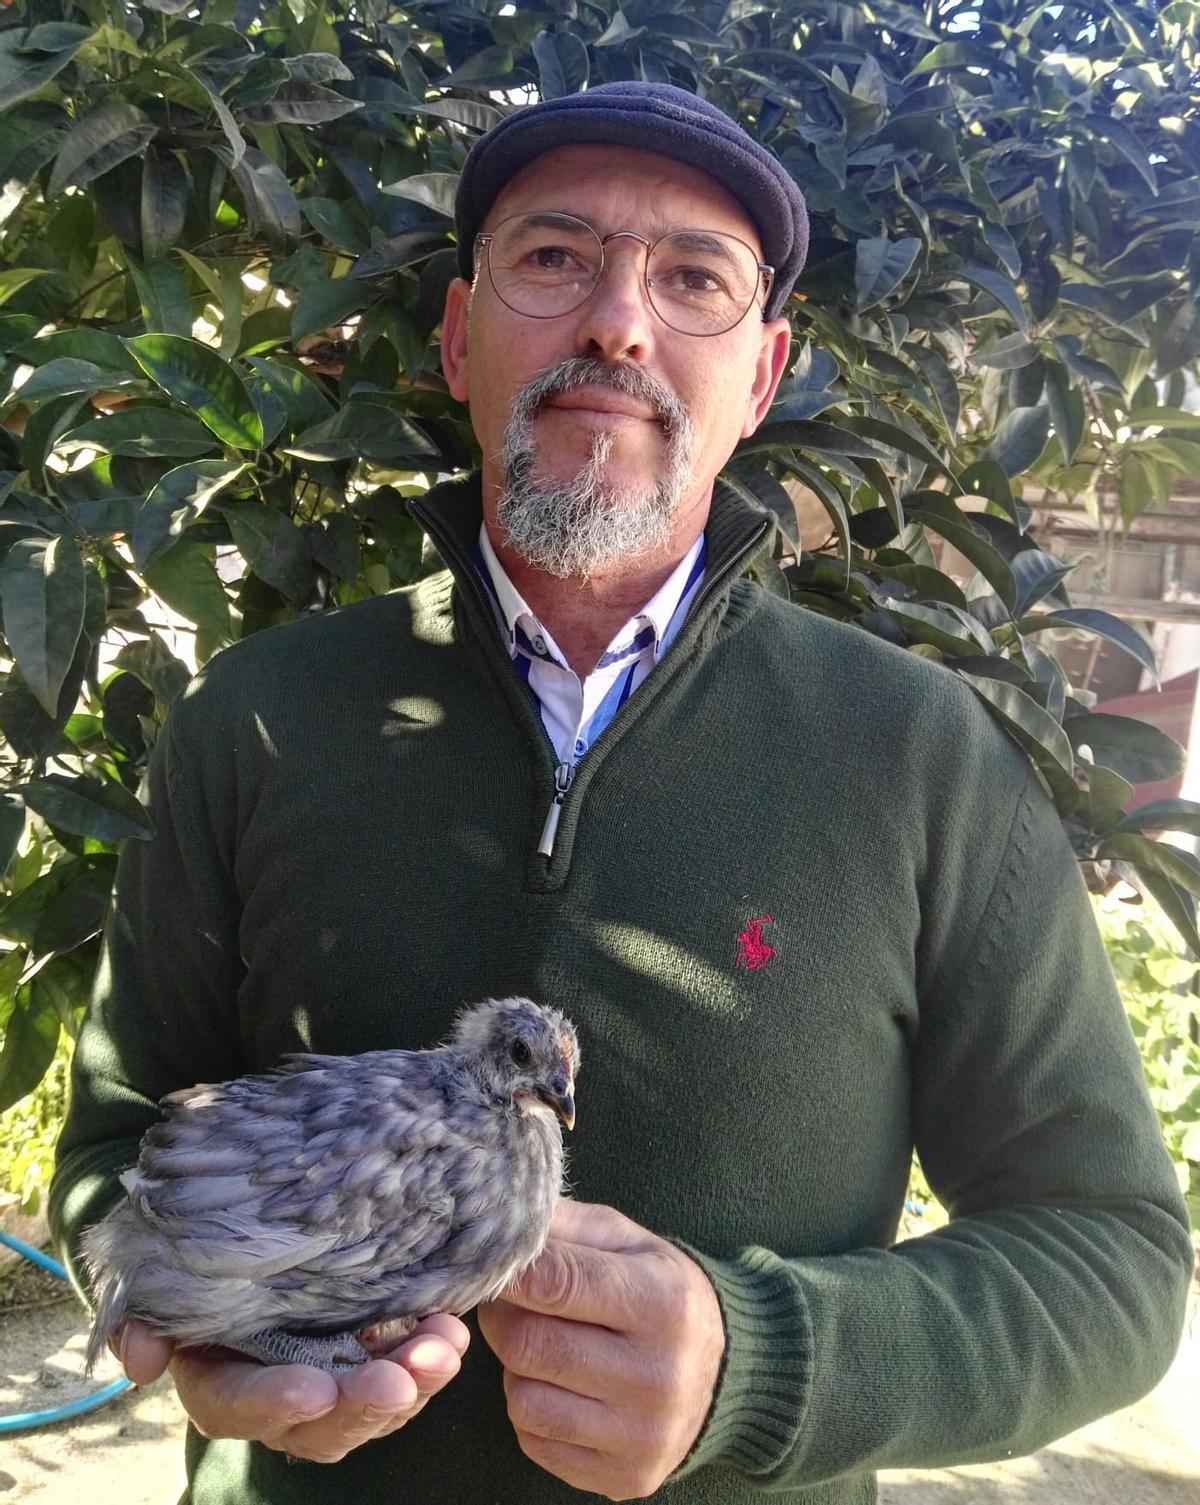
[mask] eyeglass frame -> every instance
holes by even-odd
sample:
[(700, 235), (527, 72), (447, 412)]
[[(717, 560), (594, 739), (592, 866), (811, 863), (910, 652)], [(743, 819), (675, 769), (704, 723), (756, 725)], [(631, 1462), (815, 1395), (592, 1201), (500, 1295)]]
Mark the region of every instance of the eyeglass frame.
[[(693, 233), (723, 236), (744, 246), (754, 258), (763, 298), (761, 321), (767, 322), (766, 310), (776, 270), (772, 265), (759, 261), (749, 243), (729, 232), (689, 226), (680, 227), (666, 232), (652, 241), (632, 230), (618, 230), (603, 236), (587, 221), (580, 216), (557, 210), (540, 211), (535, 209), (508, 215), (490, 232), (477, 232), (474, 241), (474, 276), (477, 281), (482, 253), (486, 253), (488, 276), (494, 292), (506, 308), (522, 317), (543, 320), (565, 317), (583, 307), (599, 287), (605, 271), (605, 249), (609, 241), (616, 238), (631, 238), (645, 247), (641, 276), (648, 303), (659, 320), (674, 333), (697, 338), (718, 337), (738, 327), (754, 305), (758, 290), (734, 323), (721, 330), (710, 332), (682, 330), (671, 324), (658, 309), (651, 291), (648, 273), (651, 252), (664, 240), (676, 234)], [(595, 237), (600, 245), (601, 259), (592, 289), (573, 308), (550, 314), (532, 314), (516, 308), (505, 299), (496, 286), (490, 259), (490, 248), (500, 228), (511, 221), (542, 212), (556, 214), (585, 226)]]

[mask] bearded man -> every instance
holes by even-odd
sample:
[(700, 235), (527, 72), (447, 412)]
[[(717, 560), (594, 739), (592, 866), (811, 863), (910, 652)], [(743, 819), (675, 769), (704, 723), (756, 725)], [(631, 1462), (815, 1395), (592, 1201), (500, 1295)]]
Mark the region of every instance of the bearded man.
[[(172, 1347), (135, 1323), (121, 1347), (128, 1374), (142, 1384), (170, 1367), (187, 1411), (190, 1505), (298, 1499), (564, 1505), (579, 1493), (738, 1505), (765, 1491), (802, 1505), (866, 1505), (879, 1467), (945, 1465), (1026, 1452), (1149, 1389), (1171, 1361), (1192, 1264), (1185, 1214), (1070, 845), (1026, 762), (956, 676), (859, 631), (780, 602), (743, 577), (772, 527), (716, 479), (732, 450), (766, 415), (786, 364), (790, 329), (781, 311), (805, 257), (803, 199), (777, 161), (711, 105), (665, 85), (615, 84), (516, 112), (477, 142), (457, 195), (460, 271), (446, 302), (441, 352), (450, 392), (467, 402), (483, 455), (481, 474), (438, 487), (413, 505), (448, 568), (417, 586), (256, 636), (213, 659), (174, 708), (154, 753), (149, 793), (158, 835), (125, 851), (96, 1004), (81, 1041), (53, 1200), (54, 1227), (70, 1260), (167, 1091), (269, 1067), (288, 1049), (341, 1053), (436, 1041), (462, 1000), (525, 993), (574, 1019), (588, 1067), (570, 1168), (575, 1200), (561, 1203), (545, 1253), (515, 1288), (477, 1313), (482, 1342), (444, 1313), (387, 1356), (340, 1376)], [(894, 1243), (914, 1145), (952, 1220), (934, 1235)]]

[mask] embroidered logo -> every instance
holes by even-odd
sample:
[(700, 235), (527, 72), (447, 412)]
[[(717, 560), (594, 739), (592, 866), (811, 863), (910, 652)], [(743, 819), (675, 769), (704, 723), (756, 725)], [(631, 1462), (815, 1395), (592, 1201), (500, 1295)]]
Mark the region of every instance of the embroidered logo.
[(745, 930), (737, 936), (738, 954), (735, 960), (735, 966), (751, 970), (763, 967), (777, 954), (777, 950), (762, 939), (762, 930), (765, 925), (774, 924), (772, 916), (766, 915), (749, 921)]

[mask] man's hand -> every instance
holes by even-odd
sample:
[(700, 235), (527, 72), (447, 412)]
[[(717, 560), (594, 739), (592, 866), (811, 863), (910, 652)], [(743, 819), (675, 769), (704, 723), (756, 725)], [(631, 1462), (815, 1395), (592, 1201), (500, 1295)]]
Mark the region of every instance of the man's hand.
[(608, 1207), (563, 1200), (556, 1211), (545, 1253), (503, 1297), (478, 1309), (479, 1329), (503, 1365), (508, 1411), (523, 1452), (536, 1463), (574, 1487), (621, 1501), (652, 1495), (688, 1453), (707, 1417), (726, 1342), (716, 1293), (700, 1267), (672, 1245)]
[(132, 1319), (123, 1328), (119, 1356), (132, 1383), (145, 1386), (170, 1368), (181, 1402), (199, 1431), (204, 1437), (251, 1439), (296, 1458), (322, 1463), (336, 1463), (357, 1446), (402, 1428), (457, 1373), (470, 1336), (465, 1325), (452, 1315), (430, 1316), (397, 1348), (336, 1377), (306, 1365), (263, 1366), (220, 1350), (180, 1347), (154, 1333), (147, 1325)]

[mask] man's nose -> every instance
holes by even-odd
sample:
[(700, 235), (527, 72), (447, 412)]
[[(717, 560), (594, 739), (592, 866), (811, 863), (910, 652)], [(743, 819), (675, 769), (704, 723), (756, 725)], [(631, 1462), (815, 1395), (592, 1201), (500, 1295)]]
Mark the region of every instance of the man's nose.
[(576, 349), (580, 354), (597, 356), (608, 361), (626, 360), (647, 361), (652, 350), (656, 316), (649, 303), (643, 272), (647, 253), (644, 243), (632, 237), (614, 235), (605, 246), (603, 270), (598, 284), (580, 310), (576, 333)]

